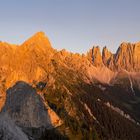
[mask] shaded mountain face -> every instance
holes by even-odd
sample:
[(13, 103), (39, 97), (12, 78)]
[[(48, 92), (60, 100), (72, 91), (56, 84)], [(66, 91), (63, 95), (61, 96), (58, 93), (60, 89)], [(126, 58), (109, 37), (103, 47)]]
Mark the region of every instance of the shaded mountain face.
[(13, 121), (20, 126), (27, 127), (54, 127), (61, 124), (61, 120), (59, 118), (45, 103), (41, 97), (41, 96), (36, 93), (36, 90), (26, 83), (21, 81), (22, 82), (18, 81), (13, 87), (8, 89), (7, 92), (6, 97), (6, 101), (4, 106), (1, 112), (4, 114), (6, 113)]
[[(121, 44), (116, 54), (112, 54), (106, 47), (101, 52), (99, 47), (94, 47), (85, 55), (76, 54), (63, 50), (59, 51), (52, 48), (50, 42), (43, 32), (38, 32), (29, 39), (20, 45), (11, 45), (7, 43), (0, 42), (1, 51), (0, 52), (0, 99), (1, 117), (3, 120), (3, 116), (7, 116), (8, 120), (12, 123), (12, 127), (16, 128), (18, 135), (22, 134), (22, 137), (30, 139), (70, 139), (80, 139), (101, 139), (105, 140), (112, 139), (110, 140), (119, 139), (136, 140), (140, 139), (139, 130), (140, 132), (140, 115), (139, 111), (140, 105), (140, 94), (139, 51), (139, 43), (134, 44), (126, 43)], [(7, 128), (7, 124), (3, 124), (1, 120), (0, 125), (6, 127), (6, 128), (9, 133), (13, 133)], [(0, 137), (7, 133), (1, 133), (4, 130), (2, 126), (0, 133)]]
[[(0, 116), (1, 119), (0, 124), (1, 133), (0, 135), (4, 140), (11, 139), (20, 139), (20, 134), (21, 136), (21, 140), (23, 135), (23, 140), (29, 136), (31, 137), (35, 137), (35, 139), (37, 135), (41, 136), (41, 129), (45, 128), (48, 129), (52, 129), (62, 125), (62, 121), (54, 111), (52, 110), (44, 99), (44, 97), (37, 93), (36, 89), (34, 88), (30, 85), (22, 81), (18, 81), (13, 87), (8, 89), (7, 91), (5, 104), (2, 109)], [(38, 134), (34, 135), (32, 131), (34, 130), (32, 129), (38, 129), (40, 130), (40, 134)], [(28, 134), (29, 135), (24, 135), (24, 131)], [(8, 123), (5, 123), (7, 119)]]
[(22, 131), (20, 127), (16, 126), (15, 124), (11, 119), (4, 115), (0, 115), (0, 139), (3, 140), (10, 140), (8, 139), (13, 140), (20, 140), (18, 139), (23, 140), (29, 140), (26, 134)]

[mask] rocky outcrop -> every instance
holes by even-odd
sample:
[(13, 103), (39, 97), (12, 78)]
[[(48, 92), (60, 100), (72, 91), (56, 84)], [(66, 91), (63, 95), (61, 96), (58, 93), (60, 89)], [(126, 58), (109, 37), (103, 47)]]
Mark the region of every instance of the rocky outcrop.
[(56, 127), (62, 124), (62, 122), (61, 120), (54, 111), (50, 109), (46, 102), (45, 103), (43, 99), (41, 96), (37, 94), (36, 90), (26, 83), (21, 81), (19, 82), (17, 82), (13, 87), (8, 89), (7, 93), (6, 102), (3, 108), (1, 113), (4, 115), (5, 114), (19, 126), (22, 127), (40, 128), (38, 127), (52, 128)]
[[(39, 139), (41, 136), (44, 128), (48, 128), (45, 135), (49, 137), (48, 132), (54, 135), (52, 128), (55, 128), (59, 130), (64, 134), (76, 139), (91, 139), (86, 136), (88, 135), (95, 134), (92, 127), (99, 123), (98, 129), (104, 129), (107, 136), (105, 139), (116, 139), (113, 137), (108, 137), (112, 134), (116, 135), (116, 129), (117, 127), (118, 137), (116, 138), (126, 139), (128, 138), (119, 137), (123, 130), (128, 127), (127, 123), (119, 127), (118, 123), (114, 124), (114, 120), (116, 120), (116, 114), (112, 115), (107, 115), (109, 110), (103, 107), (102, 100), (112, 100), (113, 103), (118, 104), (121, 99), (126, 99), (121, 101), (120, 105), (124, 104), (124, 108), (129, 106), (130, 112), (133, 112), (133, 107), (139, 112), (139, 101), (135, 100), (132, 100), (128, 103), (127, 99), (130, 94), (129, 100), (134, 98), (139, 95), (140, 84), (139, 61), (139, 50), (140, 43), (133, 44), (127, 43), (122, 43), (117, 52), (113, 55), (105, 46), (101, 55), (100, 47), (94, 47), (85, 55), (75, 54), (64, 50), (58, 51), (52, 48), (50, 42), (43, 32), (38, 32), (29, 39), (19, 46), (1, 42), (0, 43), (1, 50), (0, 54), (0, 110), (2, 107), (2, 111), (0, 115), (0, 139), (2, 134), (10, 139), (14, 137), (17, 139), (26, 139), (24, 132), (30, 137), (34, 135), (33, 133), (39, 134)], [(130, 130), (124, 135), (129, 137)], [(135, 137), (135, 128), (131, 135)], [(125, 121), (119, 120), (120, 124)], [(83, 132), (81, 138), (78, 136)], [(139, 114), (136, 116), (139, 121)], [(104, 136), (103, 131), (100, 134)], [(102, 118), (101, 114), (106, 117)], [(99, 105), (97, 101), (100, 101)], [(62, 127), (57, 127), (62, 125)]]
[(138, 72), (140, 69), (140, 43), (133, 44), (129, 43), (122, 43), (118, 49), (115, 57), (115, 64), (118, 70), (123, 69), (124, 69), (128, 71), (133, 71)]
[(104, 65), (108, 66), (109, 65), (111, 60), (113, 56), (113, 54), (106, 48), (108, 47), (104, 47), (102, 53), (102, 57)]
[[(102, 66), (103, 66), (103, 64), (110, 69), (114, 71), (119, 71), (123, 69), (128, 71), (131, 72), (139, 72), (140, 70), (140, 44), (139, 42), (134, 44), (123, 42), (119, 47), (116, 53), (114, 54), (111, 53), (107, 48), (108, 47), (104, 47), (102, 53), (102, 57), (101, 55), (98, 47), (94, 48), (89, 51), (88, 56), (89, 60), (93, 62), (93, 65), (97, 66), (95, 67)], [(92, 58), (89, 58), (90, 57)]]
[(16, 125), (12, 120), (5, 115), (0, 115), (0, 140), (29, 140), (27, 135), (23, 132), (21, 128), (17, 126)]
[(98, 47), (94, 47), (91, 49), (90, 50), (87, 54), (88, 59), (92, 62), (94, 66), (98, 67), (103, 66), (102, 57), (100, 50), (101, 49), (97, 46)]
[(101, 54), (100, 49), (98, 46), (93, 47), (86, 55), (75, 54), (64, 50), (58, 51), (52, 48), (51, 44), (49, 40), (43, 32), (38, 32), (22, 44), (20, 45), (11, 45), (7, 43), (0, 42), (1, 51), (0, 54), (0, 80), (1, 84), (4, 80), (5, 89), (6, 89), (13, 85), (17, 81), (21, 80), (30, 83), (41, 81), (43, 79), (54, 73), (56, 65), (63, 66), (71, 70), (79, 75), (82, 79), (88, 83), (91, 83), (97, 80), (108, 83), (111, 81), (111, 78), (114, 78), (115, 73), (123, 69), (130, 72), (139, 72), (140, 68), (140, 43), (133, 44), (127, 43), (122, 43), (116, 53), (112, 54), (105, 46)]

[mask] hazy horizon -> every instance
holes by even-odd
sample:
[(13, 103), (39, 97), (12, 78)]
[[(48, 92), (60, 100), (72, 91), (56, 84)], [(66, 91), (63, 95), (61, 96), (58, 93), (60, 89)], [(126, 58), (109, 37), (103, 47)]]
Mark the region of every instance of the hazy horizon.
[(0, 40), (14, 44), (20, 44), (23, 42), (35, 33), (39, 31), (45, 32), (49, 39), (53, 47), (57, 49), (62, 49), (64, 48), (70, 51), (75, 52), (84, 53), (88, 51), (93, 45), (98, 45), (102, 47), (107, 46), (110, 51), (115, 52), (120, 44), (120, 43), (125, 42), (136, 42), (140, 41), (140, 27), (139, 29), (140, 21), (140, 8), (139, 10), (140, 1), (134, 0), (120, 0), (116, 1), (112, 0), (106, 0), (106, 3), (102, 0), (52, 0), (32, 0), (28, 1), (26, 0), (22, 1), (12, 0), (2, 0), (0, 7), (0, 15), (1, 19), (0, 26)]

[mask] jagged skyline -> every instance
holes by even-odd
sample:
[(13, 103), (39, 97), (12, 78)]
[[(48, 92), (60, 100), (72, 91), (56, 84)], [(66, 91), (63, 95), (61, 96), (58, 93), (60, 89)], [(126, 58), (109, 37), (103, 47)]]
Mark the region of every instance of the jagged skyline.
[(104, 140), (105, 139), (119, 139), (136, 140), (140, 139), (140, 98), (140, 43), (133, 44), (122, 43), (115, 55), (108, 51), (107, 47), (103, 49), (103, 54), (100, 53), (99, 47), (94, 47), (90, 49), (88, 54), (82, 55), (75, 53), (71, 53), (64, 49), (59, 51), (52, 47), (49, 38), (42, 32), (37, 32), (20, 45), (11, 45), (7, 43), (0, 42), (0, 84), (0, 135), (1, 140), (20, 140), (27, 140), (31, 138), (43, 140), (50, 139), (60, 139), (64, 137), (62, 140), (73, 139), (79, 140), (84, 139)]
[(140, 35), (140, 30), (139, 25), (140, 21), (139, 8), (139, 1), (124, 0), (124, 1), (119, 0), (115, 2), (111, 0), (106, 1), (106, 2), (94, 0), (90, 0), (86, 1), (82, 0), (73, 1), (75, 0), (67, 1), (62, 0), (56, 1), (48, 1), (50, 0), (42, 1), (33, 0), (27, 1), (18, 1), (14, 0), (12, 1), (7, 0), (1, 1), (0, 10), (0, 15), (1, 19), (0, 28), (1, 32), (0, 36), (0, 40), (12, 43), (20, 44), (29, 37), (36, 32), (42, 30), (48, 35), (51, 42), (54, 48), (60, 49), (65, 48), (70, 51), (75, 52), (85, 53), (94, 45), (98, 45), (102, 47), (107, 46), (112, 52), (116, 52), (117, 49), (121, 42), (136, 42), (140, 41), (139, 37)]
[[(115, 72), (125, 71), (130, 72), (139, 73), (140, 67), (139, 63), (140, 61), (140, 42), (135, 44), (127, 43), (122, 43), (115, 54), (111, 53), (105, 46), (101, 53), (100, 47), (94, 47), (89, 50), (88, 53), (81, 55), (77, 53), (72, 53), (64, 49), (60, 51), (56, 50), (51, 44), (48, 37), (46, 36), (44, 32), (37, 32), (24, 42), (20, 45), (14, 45), (2, 42), (0, 42), (0, 49), (1, 47), (0, 55), (0, 59), (1, 69), (0, 74), (2, 74), (2, 77), (7, 77), (5, 83), (5, 87), (10, 87), (15, 81), (22, 80), (28, 82), (32, 82), (33, 78), (36, 81), (43, 79), (46, 72), (43, 68), (50, 67), (46, 70), (52, 70), (49, 64), (53, 63), (53, 61), (58, 60), (62, 61), (62, 64), (70, 64), (68, 67), (72, 66), (76, 71), (76, 69), (81, 72), (89, 78), (86, 82), (94, 78), (100, 81), (105, 83), (109, 83), (113, 77), (117, 77)], [(3, 80), (4, 78), (0, 79)], [(99, 74), (102, 73), (102, 75)]]

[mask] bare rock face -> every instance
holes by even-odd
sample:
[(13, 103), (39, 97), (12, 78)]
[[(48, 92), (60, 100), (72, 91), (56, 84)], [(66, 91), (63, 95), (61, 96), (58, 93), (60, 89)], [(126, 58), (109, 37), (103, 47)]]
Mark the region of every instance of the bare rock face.
[(0, 42), (0, 50), (1, 48), (0, 57), (0, 81), (6, 80), (5, 81), (7, 82), (5, 83), (7, 88), (13, 85), (16, 81), (21, 80), (28, 82), (32, 82), (33, 79), (37, 81), (42, 78), (45, 74), (46, 65), (50, 62), (50, 60), (53, 55), (55, 51), (51, 46), (49, 39), (47, 38), (43, 32), (38, 32), (22, 44), (18, 46), (19, 45), (11, 45), (7, 43)]
[[(14, 85), (16, 81), (24, 81), (29, 83), (33, 83), (33, 81), (40, 81), (55, 71), (54, 66), (56, 62), (61, 66), (65, 67), (72, 70), (76, 73), (80, 75), (86, 82), (90, 83), (97, 79), (101, 81), (104, 79), (103, 81), (108, 83), (114, 75), (114, 73), (119, 71), (123, 69), (132, 72), (139, 72), (140, 68), (140, 43), (133, 44), (127, 43), (122, 43), (119, 48), (117, 52), (113, 55), (105, 46), (101, 54), (100, 49), (98, 46), (93, 47), (86, 55), (75, 54), (67, 51), (66, 50), (58, 51), (52, 48), (49, 40), (43, 32), (38, 32), (22, 44), (20, 45), (11, 45), (7, 43), (0, 42), (0, 49), (1, 47), (0, 56), (0, 83), (5, 82), (5, 88), (8, 89), (9, 87)], [(102, 73), (102, 77), (101, 74), (99, 74)]]
[(52, 111), (49, 107), (43, 100), (40, 95), (37, 94), (35, 88), (34, 90), (31, 86), (24, 82), (18, 82), (11, 88), (9, 88), (9, 90), (7, 92), (6, 102), (2, 110), (2, 114), (7, 114), (8, 117), (16, 123), (16, 125), (23, 127), (33, 127), (37, 128), (42, 127), (50, 128), (58, 126), (62, 124), (62, 122), (61, 120), (54, 111)]
[[(93, 86), (93, 84), (98, 85), (100, 82), (102, 91), (106, 91), (105, 87), (112, 88), (115, 84), (129, 90), (131, 95), (137, 95), (137, 87), (140, 89), (140, 52), (140, 43), (133, 44), (127, 43), (122, 43), (119, 48), (116, 54), (112, 54), (105, 46), (101, 55), (100, 47), (94, 47), (85, 55), (75, 54), (64, 50), (58, 51), (52, 48), (48, 38), (47, 38), (43, 32), (38, 32), (22, 44), (20, 45), (11, 45), (7, 43), (0, 42), (0, 110), (2, 107), (2, 111), (0, 115), (0, 140), (2, 136), (4, 140), (12, 139), (10, 140), (28, 139), (24, 133), (28, 132), (28, 136), (33, 136), (34, 131), (37, 127), (39, 133), (42, 134), (42, 127), (48, 128), (48, 129), (57, 127), (64, 123), (65, 126), (65, 118), (62, 122), (57, 113), (61, 116), (62, 120), (64, 118), (60, 115), (68, 115), (79, 120), (78, 113), (79, 107), (71, 104), (73, 99), (75, 98), (75, 104), (80, 98), (80, 96), (74, 96), (79, 94), (86, 93), (86, 84), (90, 92), (89, 85)], [(39, 86), (37, 90), (30, 85), (35, 85), (40, 81), (47, 81), (47, 88), (43, 89)], [(91, 94), (87, 94), (91, 97), (86, 96), (80, 99), (85, 99), (89, 101), (89, 107), (92, 105)], [(86, 105), (87, 112), (93, 117), (92, 113)], [(89, 118), (81, 114), (81, 120), (86, 121), (82, 118)], [(42, 92), (47, 97), (45, 102)], [(55, 109), (56, 113), (51, 109)], [(63, 113), (59, 114), (59, 110)], [(64, 103), (60, 103), (64, 101)], [(67, 134), (67, 127), (66, 132)]]
[[(89, 72), (95, 74), (92, 74), (92, 77), (96, 77), (100, 82), (113, 84), (117, 82), (118, 80), (118, 82), (122, 81), (117, 79), (127, 79), (127, 82), (132, 85), (133, 84), (139, 88), (139, 79), (134, 75), (139, 75), (140, 71), (140, 44), (139, 42), (134, 44), (128, 43), (122, 43), (115, 54), (113, 54), (106, 48), (108, 47), (104, 47), (102, 51), (102, 55), (101, 57), (100, 51), (98, 47), (96, 47), (90, 50), (87, 55), (88, 58), (93, 64), (97, 69), (97, 72)], [(126, 71), (127, 75), (124, 75), (124, 71)], [(133, 80), (130, 80), (130, 76), (131, 78)]]
[(138, 72), (140, 69), (140, 43), (133, 44), (127, 43), (122, 43), (119, 48), (116, 54), (115, 60), (115, 64), (118, 70), (123, 69), (124, 69), (128, 71), (133, 71)]
[(119, 71), (123, 69), (128, 71), (131, 72), (139, 72), (140, 70), (140, 43), (130, 44), (132, 43), (122, 43), (115, 54), (113, 54), (106, 48), (108, 47), (104, 47), (102, 52), (102, 56), (101, 57), (100, 49), (97, 47), (94, 48), (89, 51), (88, 55), (87, 55), (89, 60), (93, 62), (93, 65), (97, 66), (95, 67), (103, 66), (103, 64), (107, 67), (113, 71)]
[(102, 56), (103, 62), (107, 67), (108, 65), (109, 64), (111, 60), (113, 55), (107, 48), (108, 47), (104, 47), (102, 52)]
[(87, 56), (91, 62), (92, 62), (94, 66), (98, 67), (103, 66), (102, 57), (100, 50), (101, 49), (97, 46), (98, 47), (93, 47), (87, 54)]
[(16, 124), (10, 119), (5, 115), (0, 115), (0, 139), (3, 140), (29, 140), (27, 135), (24, 133), (20, 127), (16, 126)]

